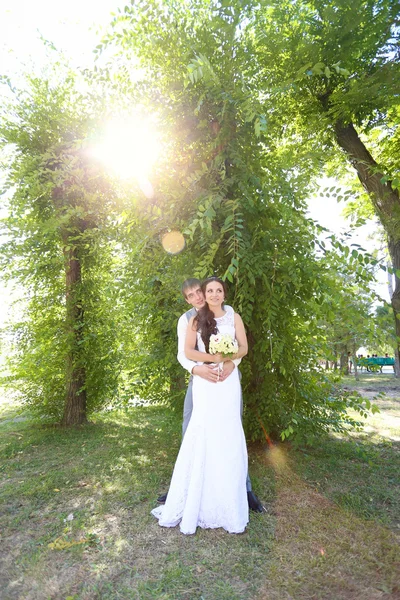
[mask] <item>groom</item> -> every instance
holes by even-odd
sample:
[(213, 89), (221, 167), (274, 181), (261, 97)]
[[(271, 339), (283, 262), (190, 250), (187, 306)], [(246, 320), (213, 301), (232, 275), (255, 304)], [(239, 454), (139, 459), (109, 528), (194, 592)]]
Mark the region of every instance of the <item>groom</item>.
[[(182, 436), (184, 436), (191, 417), (193, 406), (192, 389), (193, 379), (192, 375), (197, 375), (209, 381), (217, 383), (217, 374), (212, 365), (205, 364), (199, 365), (187, 358), (185, 354), (185, 342), (187, 329), (190, 318), (196, 314), (197, 310), (201, 309), (205, 304), (205, 300), (204, 295), (201, 289), (201, 283), (198, 279), (192, 278), (188, 278), (182, 285), (182, 293), (186, 301), (192, 308), (187, 311), (179, 318), (177, 327), (178, 339), (178, 351), (177, 358), (182, 367), (188, 371), (191, 376), (189, 382), (184, 403), (183, 417)], [(246, 484), (249, 508), (257, 512), (263, 512), (263, 508), (257, 497), (253, 492), (249, 476), (247, 475)], [(239, 364), (241, 359), (225, 361), (222, 373), (219, 377), (219, 381), (226, 379)], [(167, 495), (166, 493), (158, 498), (159, 503), (165, 502)]]

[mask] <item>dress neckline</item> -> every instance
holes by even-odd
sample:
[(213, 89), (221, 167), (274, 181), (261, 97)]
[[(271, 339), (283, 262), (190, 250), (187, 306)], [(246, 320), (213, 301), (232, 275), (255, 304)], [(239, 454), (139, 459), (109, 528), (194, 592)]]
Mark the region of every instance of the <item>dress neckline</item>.
[(228, 313), (226, 310), (224, 310), (224, 314), (219, 317), (214, 317), (216, 320), (224, 318)]

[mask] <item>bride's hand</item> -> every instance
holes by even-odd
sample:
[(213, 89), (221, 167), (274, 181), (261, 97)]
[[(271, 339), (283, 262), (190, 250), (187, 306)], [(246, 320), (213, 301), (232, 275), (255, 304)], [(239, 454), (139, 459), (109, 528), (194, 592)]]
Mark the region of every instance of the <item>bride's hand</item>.
[(223, 362), (226, 362), (235, 360), (237, 357), (237, 355), (235, 354), (231, 354), (228, 356), (223, 357)]
[(212, 363), (213, 362), (217, 364), (221, 363), (225, 361), (225, 359), (221, 353), (219, 353), (211, 355), (212, 359)]

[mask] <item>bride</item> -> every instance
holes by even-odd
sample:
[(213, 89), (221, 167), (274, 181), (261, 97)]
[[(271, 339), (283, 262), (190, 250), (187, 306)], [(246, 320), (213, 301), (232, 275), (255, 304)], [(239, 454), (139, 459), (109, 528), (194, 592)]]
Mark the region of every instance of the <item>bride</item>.
[[(216, 385), (196, 375), (193, 379), (193, 412), (176, 461), (170, 487), (165, 505), (156, 508), (151, 512), (159, 521), (160, 526), (173, 527), (179, 524), (182, 534), (193, 534), (198, 526), (205, 528), (222, 528), (231, 533), (243, 533), (248, 522), (248, 504), (246, 488), (247, 464), (247, 449), (240, 414), (241, 391), (238, 370), (234, 369), (230, 376)], [(210, 355), (209, 350), (210, 336), (215, 333), (228, 334), (237, 340), (238, 351), (234, 358), (240, 358), (247, 354), (247, 338), (241, 317), (230, 308), (224, 309), (226, 290), (225, 283), (215, 276), (205, 280), (201, 286), (207, 303), (189, 323), (186, 338), (185, 355), (193, 361), (215, 363), (217, 369), (223, 367), (223, 362), (228, 359), (219, 354)]]

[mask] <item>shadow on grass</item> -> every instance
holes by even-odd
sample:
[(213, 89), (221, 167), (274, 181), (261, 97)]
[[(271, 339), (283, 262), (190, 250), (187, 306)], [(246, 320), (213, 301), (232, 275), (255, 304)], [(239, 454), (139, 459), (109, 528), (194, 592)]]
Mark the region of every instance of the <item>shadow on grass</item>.
[[(395, 536), (390, 530), (372, 520), (368, 521), (356, 515), (353, 508), (339, 506), (325, 495), (318, 484), (314, 486), (304, 481), (292, 467), (294, 461), (298, 465), (293, 452), (277, 447), (264, 459), (275, 467), (276, 479), (276, 543), (271, 551), (269, 576), (263, 591), (257, 596), (258, 600), (306, 599), (321, 600), (369, 600), (394, 599), (399, 597), (399, 546)], [(330, 479), (336, 478), (334, 470)]]
[(354, 439), (340, 439), (329, 436), (321, 440), (315, 447), (292, 449), (289, 453), (289, 460), (293, 470), (307, 482), (314, 486), (339, 505), (350, 510), (359, 517), (374, 520), (398, 531), (400, 523), (399, 517), (400, 513), (400, 443), (387, 440), (376, 441), (375, 434), (371, 432)]
[(395, 378), (393, 373), (372, 374), (372, 373), (361, 372), (357, 381), (353, 375), (342, 377), (342, 383), (345, 387), (349, 387), (357, 389), (361, 388), (365, 389), (367, 388), (371, 391), (376, 391), (377, 393), (383, 389), (390, 391), (398, 392), (400, 397), (400, 383), (399, 379)]
[[(0, 446), (5, 465), (0, 490), (0, 498), (5, 508), (1, 521), (3, 536), (0, 554), (1, 565), (0, 586), (5, 592), (4, 598), (31, 600), (72, 597), (80, 600), (96, 598), (165, 598), (188, 599), (205, 597), (232, 600), (254, 597), (264, 573), (273, 533), (273, 517), (253, 514), (247, 533), (241, 536), (231, 536), (222, 531), (199, 531), (195, 537), (182, 536), (178, 529), (164, 530), (150, 514), (158, 494), (167, 488), (180, 443), (181, 421), (164, 406), (136, 407), (128, 412), (111, 412), (98, 417), (95, 424), (73, 429), (42, 427), (24, 422), (8, 422), (1, 427), (4, 432)], [(271, 488), (271, 480), (265, 467), (260, 489)], [(48, 546), (60, 539), (61, 550), (55, 550)]]

